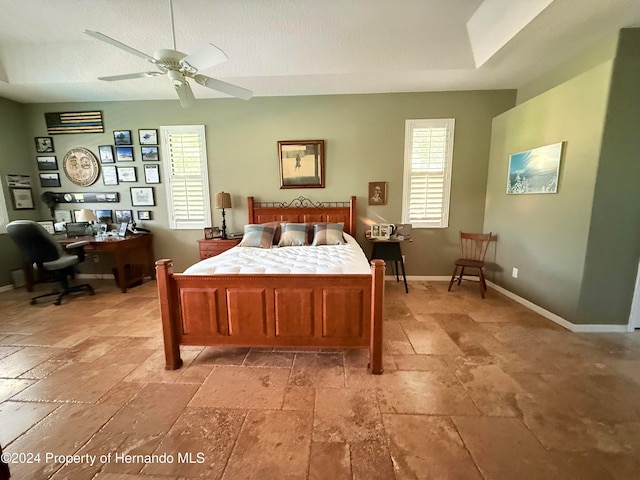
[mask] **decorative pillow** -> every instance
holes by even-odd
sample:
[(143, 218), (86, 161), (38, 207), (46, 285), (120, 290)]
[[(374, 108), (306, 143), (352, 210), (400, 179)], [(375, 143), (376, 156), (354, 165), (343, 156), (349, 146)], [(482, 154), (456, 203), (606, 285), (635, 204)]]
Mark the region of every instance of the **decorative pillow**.
[(312, 245), (316, 246), (319, 245), (338, 245), (345, 244), (343, 233), (343, 223), (326, 223), (324, 224), (318, 224), (314, 225), (314, 239)]
[(307, 224), (303, 223), (283, 223), (281, 226), (281, 234), (278, 246), (282, 247), (287, 246), (301, 246), (308, 245), (306, 229), (307, 229)]
[(243, 238), (239, 245), (239, 246), (244, 247), (271, 248), (275, 229), (264, 225), (252, 224), (245, 225)]
[(278, 245), (280, 239), (281, 231), (281, 222), (279, 221), (274, 221), (270, 222), (267, 222), (262, 224), (263, 226), (273, 228), (274, 230), (274, 234), (272, 242), (273, 245)]

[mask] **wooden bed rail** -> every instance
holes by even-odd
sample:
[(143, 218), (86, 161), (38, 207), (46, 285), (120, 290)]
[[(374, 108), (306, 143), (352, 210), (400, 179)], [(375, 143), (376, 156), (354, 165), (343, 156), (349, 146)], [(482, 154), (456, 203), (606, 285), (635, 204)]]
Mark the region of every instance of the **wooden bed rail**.
[(383, 315), (385, 263), (381, 260), (371, 261), (371, 275), (209, 275), (205, 276), (174, 274), (172, 260), (162, 259), (155, 262), (163, 332), (166, 369), (173, 370), (181, 367), (180, 345), (270, 347), (355, 348), (369, 348), (369, 368), (372, 374), (382, 374)]

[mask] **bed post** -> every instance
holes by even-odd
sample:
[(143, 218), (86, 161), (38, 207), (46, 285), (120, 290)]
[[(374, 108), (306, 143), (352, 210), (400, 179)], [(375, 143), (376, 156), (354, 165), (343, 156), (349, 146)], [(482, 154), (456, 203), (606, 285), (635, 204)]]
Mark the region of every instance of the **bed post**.
[(372, 260), (371, 264), (372, 282), (371, 311), (370, 359), (369, 360), (369, 367), (372, 374), (381, 374), (383, 371), (382, 352), (383, 346), (383, 311), (385, 264), (384, 260)]
[(165, 369), (170, 370), (174, 370), (182, 367), (177, 331), (179, 324), (173, 317), (173, 313), (177, 308), (176, 304), (177, 300), (174, 290), (170, 284), (171, 275), (173, 274), (173, 264), (171, 260), (165, 259), (156, 260), (156, 274), (161, 314), (163, 331), (165, 358), (166, 362)]
[(356, 203), (356, 196), (351, 196), (350, 202), (349, 215), (349, 234), (356, 238), (357, 223), (356, 225), (357, 218)]
[(249, 219), (248, 223), (251, 224), (257, 223), (255, 222), (254, 201), (254, 197), (252, 196), (248, 196), (247, 199), (248, 215)]

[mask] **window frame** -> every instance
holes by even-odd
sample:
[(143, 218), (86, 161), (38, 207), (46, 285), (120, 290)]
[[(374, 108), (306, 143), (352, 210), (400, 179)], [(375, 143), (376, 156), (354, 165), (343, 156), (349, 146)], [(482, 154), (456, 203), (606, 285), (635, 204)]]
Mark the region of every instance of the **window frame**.
[[(212, 217), (209, 186), (208, 165), (206, 147), (205, 125), (177, 125), (175, 126), (159, 126), (160, 134), (162, 155), (161, 160), (167, 200), (167, 211), (169, 228), (173, 230), (195, 230), (202, 229), (211, 225)], [(174, 214), (175, 210), (174, 205), (175, 203), (173, 186), (177, 177), (173, 175), (171, 166), (172, 158), (169, 139), (171, 135), (187, 135), (185, 134), (198, 135), (200, 146), (200, 171), (199, 176), (202, 181), (202, 199), (204, 210), (204, 217), (202, 221), (181, 221), (175, 218)]]
[(6, 226), (10, 222), (8, 209), (7, 208), (7, 193), (2, 185), (0, 187), (0, 234), (6, 234), (7, 232)]
[[(411, 223), (413, 228), (447, 228), (449, 224), (451, 181), (452, 176), (455, 123), (455, 118), (443, 118), (439, 119), (409, 119), (405, 121), (405, 143), (403, 175), (402, 223)], [(413, 162), (413, 133), (416, 128), (442, 128), (447, 127), (443, 172), (439, 175), (444, 175), (442, 199), (442, 209), (440, 219), (436, 221), (425, 219), (410, 218), (411, 185)], [(429, 173), (424, 173), (427, 178)]]

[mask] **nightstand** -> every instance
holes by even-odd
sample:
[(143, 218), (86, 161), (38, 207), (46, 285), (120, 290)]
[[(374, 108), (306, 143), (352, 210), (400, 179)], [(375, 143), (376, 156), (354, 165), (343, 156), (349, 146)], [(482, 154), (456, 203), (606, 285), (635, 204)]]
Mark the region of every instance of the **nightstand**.
[(224, 239), (216, 238), (218, 239), (198, 239), (200, 260), (215, 256), (237, 245), (241, 242), (242, 238)]

